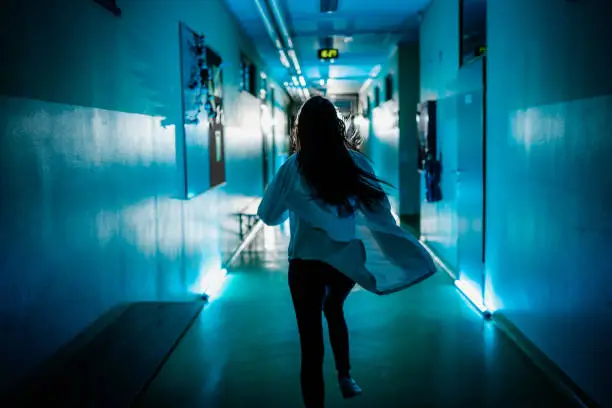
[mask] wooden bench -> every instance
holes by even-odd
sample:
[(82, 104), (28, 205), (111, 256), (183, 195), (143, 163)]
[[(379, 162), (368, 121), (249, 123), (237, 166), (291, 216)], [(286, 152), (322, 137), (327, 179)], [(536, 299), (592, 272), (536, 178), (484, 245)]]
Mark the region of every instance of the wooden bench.
[(225, 261), (224, 264), (224, 268), (228, 269), (243, 251), (249, 247), (263, 226), (263, 224), (257, 215), (257, 209), (261, 200), (257, 199), (251, 202), (240, 211), (233, 215), (238, 218), (238, 228), (239, 244)]
[(106, 407), (120, 408), (132, 406), (139, 396), (161, 368), (178, 343), (199, 315), (204, 305), (202, 301), (187, 302), (138, 302), (109, 312), (112, 316), (104, 316), (82, 333), (74, 340), (17, 385), (0, 399), (0, 407), (23, 407), (56, 405), (63, 408)]

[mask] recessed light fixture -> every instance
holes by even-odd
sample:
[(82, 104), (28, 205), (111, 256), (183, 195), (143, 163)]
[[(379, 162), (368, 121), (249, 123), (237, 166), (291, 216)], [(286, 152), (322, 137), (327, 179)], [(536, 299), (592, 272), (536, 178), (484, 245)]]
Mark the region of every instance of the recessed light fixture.
[(320, 12), (330, 14), (338, 10), (338, 0), (320, 0)]

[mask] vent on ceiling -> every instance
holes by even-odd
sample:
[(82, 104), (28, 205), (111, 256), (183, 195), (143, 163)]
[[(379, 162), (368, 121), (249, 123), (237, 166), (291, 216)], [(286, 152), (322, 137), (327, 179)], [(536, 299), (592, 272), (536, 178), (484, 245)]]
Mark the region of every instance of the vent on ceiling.
[(321, 13), (332, 13), (337, 11), (338, 7), (338, 0), (321, 0), (320, 3), (320, 7)]

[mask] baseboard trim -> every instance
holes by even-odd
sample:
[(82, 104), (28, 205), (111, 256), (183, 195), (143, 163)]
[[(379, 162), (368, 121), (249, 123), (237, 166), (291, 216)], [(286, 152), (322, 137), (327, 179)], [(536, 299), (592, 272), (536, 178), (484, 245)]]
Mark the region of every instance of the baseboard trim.
[(457, 280), (457, 275), (454, 269), (447, 260), (444, 259), (435, 248), (434, 248), (424, 239), (423, 239), (418, 231), (408, 223), (402, 223), (401, 227), (410, 233), (420, 241), (427, 251), (431, 253), (434, 257), (437, 263), (439, 263), (442, 268), (453, 280), (453, 281)]
[(170, 349), (166, 354), (158, 365), (155, 370), (147, 381), (134, 398), (131, 405), (133, 407), (140, 405), (138, 403), (140, 400), (151, 386), (162, 370), (167, 362), (169, 361), (172, 355), (182, 341), (187, 335), (199, 317), (206, 306), (204, 302), (202, 306), (196, 314), (190, 320), (187, 325), (173, 344)]
[(454, 268), (450, 264), (444, 257), (440, 255), (438, 251), (429, 244), (425, 239), (419, 238), (419, 240), (425, 248), (429, 251), (435, 256), (438, 263), (441, 264), (442, 268), (454, 281), (458, 279), (458, 276)]
[[(534, 343), (509, 319), (502, 312), (496, 311), (489, 315), (483, 315), (483, 319), (490, 319), (527, 357), (537, 368), (541, 370), (550, 381), (564, 394), (582, 408), (603, 408), (585, 392), (552, 360)], [(402, 224), (403, 228), (418, 238), (425, 248), (437, 257), (436, 261), (441, 264), (442, 268), (453, 280), (457, 279), (453, 267), (433, 248), (409, 225)]]
[(560, 391), (575, 402), (579, 407), (586, 408), (601, 408), (601, 406), (589, 396), (552, 360), (534, 343), (509, 319), (501, 312), (495, 312), (492, 316), (492, 320), (497, 327), (510, 339), (516, 344), (519, 348), (548, 378)]

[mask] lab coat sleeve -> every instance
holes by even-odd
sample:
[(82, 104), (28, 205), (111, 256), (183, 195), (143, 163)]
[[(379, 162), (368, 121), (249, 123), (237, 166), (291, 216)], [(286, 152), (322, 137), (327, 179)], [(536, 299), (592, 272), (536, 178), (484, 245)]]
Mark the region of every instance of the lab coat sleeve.
[[(375, 283), (375, 288), (374, 292), (380, 295), (391, 293), (404, 289), (422, 281), (436, 272), (436, 266), (431, 256), (417, 238), (400, 227), (393, 214), (391, 206), (386, 195), (383, 199), (371, 206), (371, 208), (362, 207), (361, 212), (365, 219), (365, 224), (376, 244), (375, 254), (366, 247), (366, 268), (373, 276)], [(362, 169), (374, 175), (374, 170), (365, 157), (361, 156), (355, 159)], [(391, 263), (386, 267), (376, 261), (378, 254), (382, 254), (385, 259)]]
[(286, 196), (291, 180), (292, 163), (288, 161), (281, 167), (266, 189), (262, 200), (258, 209), (257, 215), (266, 225), (273, 226), (282, 224), (289, 217), (286, 201)]

